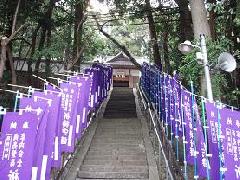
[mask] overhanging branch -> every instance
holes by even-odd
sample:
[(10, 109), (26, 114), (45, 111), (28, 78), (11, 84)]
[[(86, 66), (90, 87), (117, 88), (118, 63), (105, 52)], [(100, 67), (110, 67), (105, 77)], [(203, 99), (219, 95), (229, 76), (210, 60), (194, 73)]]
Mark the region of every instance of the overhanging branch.
[(96, 22), (98, 29), (104, 36), (110, 40), (120, 49), (124, 52), (127, 57), (128, 55), (129, 60), (135, 65), (136, 65), (138, 69), (141, 69), (141, 66), (131, 54), (126, 47), (127, 46), (125, 46), (121, 44), (114, 38), (109, 34), (103, 30), (103, 25), (100, 25), (98, 21), (96, 16), (94, 16), (94, 18)]

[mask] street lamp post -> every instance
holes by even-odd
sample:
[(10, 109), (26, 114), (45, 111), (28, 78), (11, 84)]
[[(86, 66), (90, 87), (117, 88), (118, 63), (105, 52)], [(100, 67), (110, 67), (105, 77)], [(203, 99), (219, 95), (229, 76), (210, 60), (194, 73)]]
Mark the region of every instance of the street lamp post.
[(207, 96), (209, 100), (213, 100), (212, 88), (209, 69), (208, 63), (207, 54), (206, 42), (205, 37), (204, 35), (200, 35), (200, 44), (201, 50), (203, 61), (204, 71), (206, 80), (207, 92)]
[[(181, 43), (178, 47), (179, 50), (184, 54), (186, 54), (192, 51), (194, 48), (195, 47), (199, 48), (201, 52), (201, 57), (200, 57), (203, 63), (205, 76), (206, 80), (207, 96), (209, 100), (213, 100), (212, 88), (209, 69), (208, 63), (207, 54), (206, 42), (205, 35), (201, 34), (203, 35), (200, 35), (200, 46), (196, 45), (192, 45), (190, 41), (188, 41), (188, 40), (183, 43)], [(197, 58), (199, 58), (199, 54), (197, 52)]]

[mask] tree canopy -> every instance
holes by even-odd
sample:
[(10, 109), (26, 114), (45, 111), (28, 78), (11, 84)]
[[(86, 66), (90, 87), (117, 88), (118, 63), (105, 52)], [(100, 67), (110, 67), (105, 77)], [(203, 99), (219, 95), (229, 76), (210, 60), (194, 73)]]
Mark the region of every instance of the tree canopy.
[[(198, 41), (199, 34), (204, 33), (207, 37), (208, 57), (210, 64), (214, 94), (215, 98), (235, 106), (239, 106), (239, 88), (240, 84), (239, 79), (239, 68), (232, 73), (228, 73), (212, 70), (217, 63), (217, 59), (220, 53), (226, 51), (232, 53), (239, 63), (240, 35), (240, 2), (236, 0), (227, 0), (223, 1), (217, 0), (139, 0), (101, 0), (97, 1), (108, 7), (106, 12), (96, 12), (92, 6), (93, 0), (88, 0), (2, 0), (0, 3), (0, 21), (1, 55), (0, 74), (1, 86), (5, 86), (6, 83), (10, 81), (17, 84), (19, 73), (13, 63), (13, 59), (23, 59), (28, 66), (27, 74), (37, 73), (44, 67), (47, 76), (51, 74), (51, 64), (55, 62), (62, 62), (67, 70), (78, 66), (85, 62), (90, 61), (97, 56), (113, 56), (122, 50), (135, 63), (134, 56), (141, 56), (148, 57), (150, 61), (160, 67), (164, 71), (171, 74), (175, 71), (179, 72), (183, 83), (187, 86), (190, 79), (193, 80), (197, 90), (200, 94), (202, 67), (198, 65), (195, 60), (195, 52), (188, 55), (182, 55), (178, 49), (178, 45), (185, 40)], [(40, 68), (40, 62), (44, 61), (45, 66)]]

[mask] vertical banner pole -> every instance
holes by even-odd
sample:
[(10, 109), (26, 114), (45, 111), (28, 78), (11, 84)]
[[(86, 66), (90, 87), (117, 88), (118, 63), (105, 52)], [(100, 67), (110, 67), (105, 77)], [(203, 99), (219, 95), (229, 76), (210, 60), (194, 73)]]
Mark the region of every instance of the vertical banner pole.
[[(186, 144), (185, 129), (185, 124), (184, 117), (183, 108), (184, 104), (183, 103), (183, 98), (181, 94), (181, 108), (180, 106), (181, 110), (182, 124), (183, 138), (182, 136), (183, 142), (183, 148), (184, 164), (184, 179), (187, 180), (188, 180), (187, 164), (186, 155)], [(182, 85), (181, 88), (182, 90)]]
[[(170, 90), (169, 88), (169, 108), (170, 106), (169, 111), (169, 115), (171, 114), (171, 112), (172, 102), (171, 102), (173, 94), (173, 89), (172, 86)], [(170, 136), (171, 140), (171, 144), (173, 148), (173, 134), (174, 136), (173, 129), (173, 116), (171, 119), (171, 116), (169, 116), (170, 122), (171, 130), (171, 135), (170, 133), (171, 137)], [(171, 83), (170, 81), (170, 85), (171, 87)]]
[(194, 92), (193, 81), (190, 81), (191, 87), (191, 96), (192, 104), (191, 108), (192, 112), (191, 113), (192, 119), (192, 123), (194, 128), (193, 129), (194, 147), (194, 179), (198, 179), (197, 164), (197, 158), (196, 143), (196, 130), (197, 132), (196, 125), (195, 117), (194, 106), (195, 100), (194, 96)]
[(157, 116), (158, 110), (158, 70), (156, 70), (155, 75), (155, 97), (156, 95), (155, 102), (155, 108), (156, 114)]
[(205, 157), (207, 161), (207, 166), (206, 170), (207, 174), (207, 180), (210, 180), (209, 169), (210, 166), (208, 157), (207, 153), (208, 155), (208, 142), (207, 131), (207, 127), (205, 115), (205, 105), (203, 97), (201, 97), (201, 101), (202, 117), (204, 127), (203, 128), (204, 132), (205, 150), (206, 154), (204, 155), (207, 157)]
[(161, 82), (160, 73), (158, 70), (158, 112), (159, 118), (161, 121)]
[(165, 110), (165, 123), (164, 128), (165, 126), (165, 132), (168, 139), (168, 127), (167, 123), (168, 125), (167, 120), (166, 105), (167, 107), (166, 100), (166, 78), (164, 74), (164, 86), (163, 84), (164, 90), (164, 95), (165, 99), (164, 97), (165, 104), (164, 108), (165, 108), (164, 112)]
[(27, 94), (29, 98), (31, 96), (34, 91), (34, 88), (31, 87), (33, 86), (29, 86), (28, 89), (28, 94)]
[[(166, 78), (164, 76), (166, 75), (162, 74), (163, 81), (161, 81), (162, 85), (161, 84), (162, 93), (161, 98), (162, 102), (161, 100), (162, 106), (162, 113), (161, 117), (162, 125), (162, 129), (165, 130), (164, 122), (165, 110), (165, 86), (164, 88), (165, 84), (164, 78)], [(166, 134), (166, 130), (164, 133)], [(163, 105), (164, 103), (164, 107)]]
[[(175, 130), (176, 134), (175, 139), (176, 137), (176, 158), (178, 162), (179, 160), (179, 140), (178, 131), (178, 127), (177, 123), (179, 123), (175, 121)], [(174, 110), (175, 120), (176, 120), (177, 115), (178, 117), (177, 112), (176, 100), (176, 96), (177, 90), (176, 92), (174, 87), (173, 91), (174, 99)]]
[(217, 102), (217, 111), (218, 127), (218, 137), (217, 135), (218, 142), (219, 158), (220, 168), (220, 172), (219, 170), (220, 176), (220, 180), (223, 180), (223, 173), (224, 173), (222, 161), (222, 151), (221, 136), (221, 118), (220, 111), (221, 103), (219, 102)]
[(14, 112), (16, 112), (17, 111), (18, 101), (20, 94), (19, 90), (17, 90), (17, 93), (15, 98), (14, 107)]
[(2, 127), (1, 126), (2, 126), (3, 118), (7, 111), (6, 109), (1, 106), (0, 105), (0, 132)]

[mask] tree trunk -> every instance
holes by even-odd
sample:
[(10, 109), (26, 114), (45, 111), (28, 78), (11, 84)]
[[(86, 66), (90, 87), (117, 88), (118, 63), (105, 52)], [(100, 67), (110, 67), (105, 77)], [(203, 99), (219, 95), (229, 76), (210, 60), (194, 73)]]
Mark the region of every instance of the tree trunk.
[[(238, 51), (240, 48), (240, 43), (239, 43), (237, 38), (240, 36), (240, 29), (238, 25), (234, 22), (237, 18), (240, 18), (239, 14), (240, 16), (240, 2), (235, 0), (231, 0), (226, 8), (228, 8), (224, 11), (229, 12), (230, 9), (234, 10), (232, 14), (228, 16), (227, 20), (226, 29), (226, 37), (228, 37), (233, 43), (231, 47), (231, 51), (234, 52)], [(240, 87), (239, 74), (240, 76), (240, 69), (238, 68), (230, 75), (226, 76), (228, 81), (228, 89), (230, 89), (232, 91)], [(240, 97), (238, 97), (236, 105), (240, 102)]]
[(186, 40), (193, 40), (193, 32), (192, 25), (191, 12), (189, 11), (188, 4), (188, 0), (176, 0), (174, 1), (178, 4), (179, 8), (180, 17), (179, 18), (180, 22), (179, 26), (180, 38), (180, 42), (184, 42)]
[[(51, 71), (51, 65), (50, 67), (51, 63), (51, 56), (49, 53), (46, 57), (46, 61), (45, 64), (46, 62), (45, 67), (45, 73), (47, 77), (50, 75)], [(46, 42), (46, 46), (48, 49), (51, 45), (51, 25), (48, 29), (47, 34)]]
[(228, 22), (231, 23), (228, 25), (232, 26), (228, 28), (230, 29), (229, 31), (230, 35), (229, 33), (229, 38), (233, 41), (234, 45), (233, 43), (234, 48), (233, 46), (232, 50), (235, 51), (240, 49), (240, 43), (238, 43), (237, 37), (239, 37), (240, 35), (240, 31), (239, 26), (236, 25), (236, 23), (234, 23), (234, 21), (237, 17), (237, 7), (238, 5), (236, 0), (232, 0), (230, 1), (230, 5), (229, 9), (231, 8), (233, 11), (232, 15), (231, 13), (229, 20), (228, 18)]
[(145, 0), (145, 4), (148, 22), (149, 26), (149, 30), (151, 41), (152, 46), (153, 50), (153, 54), (154, 62), (159, 68), (160, 66), (160, 69), (162, 69), (162, 65), (160, 53), (158, 44), (158, 40), (157, 36), (155, 23), (154, 20), (152, 13), (152, 9), (150, 4), (150, 0)]
[[(47, 32), (46, 27), (43, 27), (41, 34), (41, 35), (38, 47), (38, 51), (41, 51), (44, 47), (45, 42), (46, 32), (46, 30)], [(34, 73), (38, 73), (39, 72), (39, 68), (41, 61), (41, 57), (39, 57), (35, 65), (35, 68)]]
[(74, 42), (73, 57), (78, 57), (76, 65), (77, 64), (79, 66), (81, 62), (81, 56), (79, 54), (81, 50), (83, 47), (82, 36), (83, 38), (83, 25), (85, 17), (84, 14), (88, 5), (89, 1), (90, 0), (84, 0), (82, 1), (78, 1), (75, 5), (75, 13), (74, 30)]
[(236, 14), (236, 18), (240, 19), (240, 1), (238, 1), (237, 4), (237, 9), (236, 12), (237, 10)]
[(0, 69), (0, 81), (2, 80), (3, 76), (3, 74), (7, 58), (7, 49), (8, 39), (5, 37), (4, 36), (1, 40), (1, 54)]
[[(17, 77), (16, 72), (14, 68), (14, 62), (13, 61), (11, 48), (8, 46), (7, 49), (7, 54), (9, 62), (11, 68), (12, 84), (16, 84), (17, 82)], [(14, 87), (11, 88), (14, 90)]]
[[(70, 60), (71, 59), (73, 58), (73, 53), (71, 53), (72, 37), (72, 23), (68, 23), (68, 25), (66, 25), (67, 32), (66, 30), (65, 33), (65, 37), (67, 37), (67, 44), (65, 45), (64, 52), (64, 56), (63, 54), (64, 60), (64, 69), (67, 70), (67, 67)], [(71, 15), (73, 12), (73, 7), (71, 4)]]
[[(44, 47), (45, 43), (45, 39), (47, 35), (46, 33), (50, 33), (48, 32), (51, 31), (52, 27), (52, 13), (55, 6), (55, 3), (59, 0), (50, 0), (47, 11), (46, 12), (43, 18), (43, 19), (40, 20), (40, 23), (42, 30), (41, 36), (38, 49), (40, 52)], [(38, 73), (39, 69), (39, 66), (41, 62), (41, 57), (39, 57), (37, 61), (35, 67), (35, 71), (33, 72)]]
[(206, 37), (211, 38), (211, 34), (209, 25), (207, 19), (207, 12), (205, 7), (204, 0), (189, 0), (190, 2), (191, 12), (193, 24), (194, 33), (194, 37), (197, 39), (198, 39), (200, 38), (200, 34), (205, 34)]
[[(204, 34), (207, 38), (211, 38), (211, 34), (210, 29), (207, 18), (207, 13), (204, 2), (203, 0), (190, 0), (191, 12), (193, 24), (194, 34), (195, 39), (199, 39), (201, 34)], [(207, 92), (206, 80), (204, 75), (202, 75), (201, 78), (201, 94), (202, 96), (206, 96)]]
[[(209, 23), (211, 35), (212, 40), (216, 40), (216, 22), (215, 24), (216, 12), (215, 14), (214, 9), (212, 9), (209, 13)], [(214, 5), (216, 5), (216, 0), (208, 0), (208, 3), (210, 3)]]
[[(168, 31), (167, 31), (163, 33), (163, 46), (164, 56), (165, 68), (165, 72), (169, 74), (171, 73), (171, 68), (169, 60), (169, 56), (168, 45), (168, 38), (169, 34)], [(165, 29), (167, 30), (167, 28)]]
[(40, 25), (38, 24), (37, 28), (33, 31), (32, 36), (31, 52), (30, 57), (30, 61), (28, 63), (28, 73), (31, 74), (32, 72), (32, 59), (36, 49), (36, 45), (38, 32), (40, 28)]
[(79, 49), (81, 45), (82, 35), (82, 23), (81, 23), (84, 17), (84, 10), (83, 6), (84, 6), (83, 2), (80, 2), (80, 1), (76, 3), (75, 8), (75, 13), (74, 30), (74, 42), (73, 57), (77, 57), (78, 55)]
[(2, 79), (5, 66), (7, 59), (9, 60), (9, 64), (11, 68), (12, 76), (12, 83), (15, 84), (16, 84), (17, 80), (16, 74), (12, 57), (11, 44), (11, 40), (21, 31), (24, 26), (25, 25), (19, 26), (21, 27), (17, 30), (16, 31), (17, 18), (21, 1), (22, 0), (18, 0), (15, 12), (13, 12), (14, 7), (16, 7), (12, 5), (16, 2), (9, 1), (11, 2), (7, 2), (6, 8), (7, 10), (7, 27), (5, 30), (6, 37), (2, 37), (1, 40), (1, 50), (0, 69), (0, 82)]
[(71, 58), (71, 51), (70, 47), (72, 40), (71, 34), (72, 32), (71, 28), (72, 28), (70, 24), (67, 26), (66, 26), (68, 30), (66, 34), (66, 37), (68, 37), (67, 40), (68, 42), (66, 46), (65, 45), (64, 54), (64, 69), (67, 70), (67, 67), (69, 62)]

